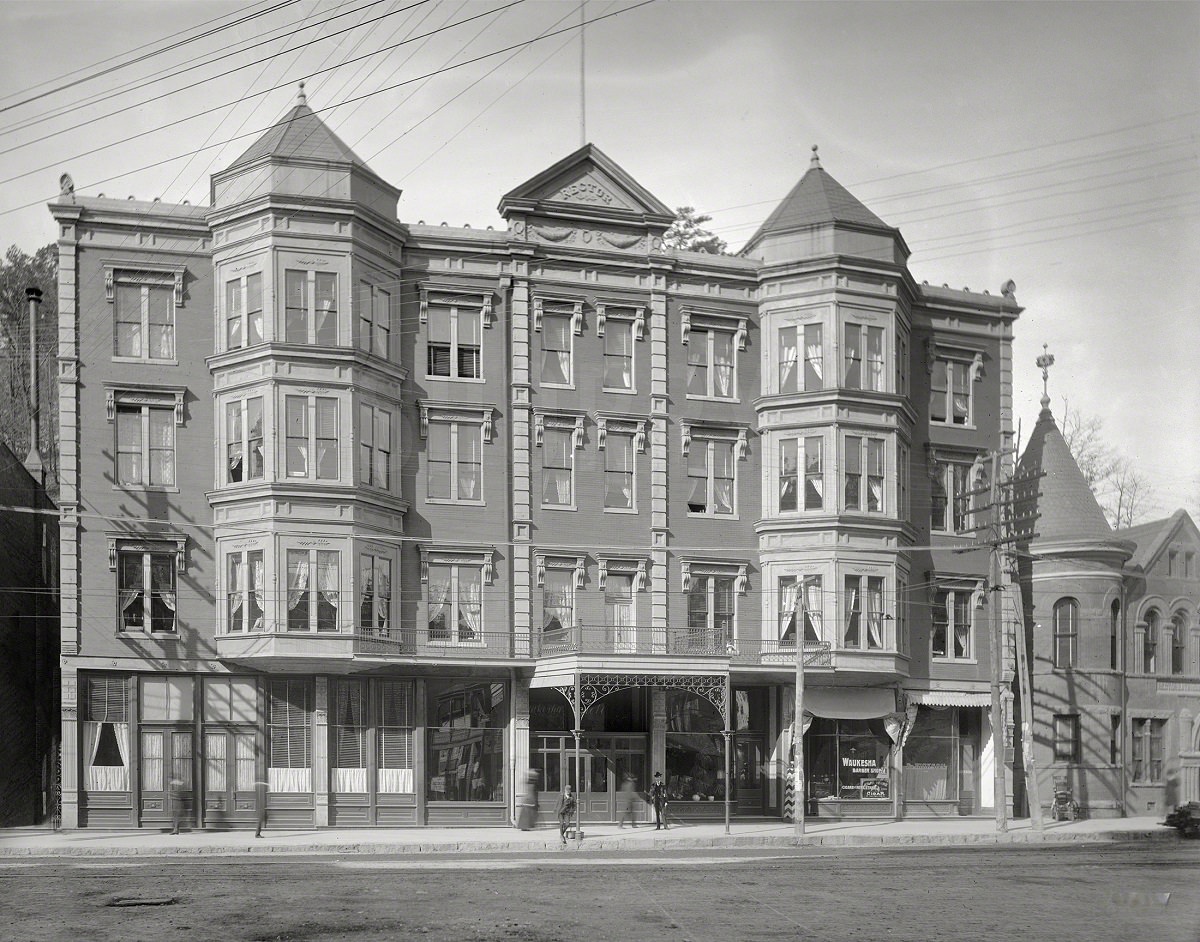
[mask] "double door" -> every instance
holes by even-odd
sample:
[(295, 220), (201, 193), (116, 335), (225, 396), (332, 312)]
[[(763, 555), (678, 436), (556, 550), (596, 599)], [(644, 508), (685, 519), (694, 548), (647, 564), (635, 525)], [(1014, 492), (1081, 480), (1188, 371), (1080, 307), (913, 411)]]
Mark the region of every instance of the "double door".
[(581, 822), (609, 822), (618, 820), (621, 813), (621, 786), (627, 774), (632, 777), (634, 788), (633, 799), (635, 820), (646, 820), (644, 797), (649, 787), (646, 774), (647, 736), (643, 735), (614, 735), (594, 734), (584, 735), (580, 745), (580, 773), (577, 780), (574, 736), (558, 734), (548, 735), (538, 735), (535, 750), (535, 766), (541, 773), (541, 791), (539, 804), (544, 816), (554, 813), (564, 782), (569, 782), (577, 794)]
[(251, 827), (256, 821), (255, 787), (256, 753), (256, 731), (251, 727), (207, 726), (204, 732), (203, 778), (204, 820), (206, 828)]
[(174, 821), (173, 803), (178, 801), (180, 824), (185, 827), (194, 827), (196, 823), (196, 810), (194, 798), (194, 773), (193, 732), (191, 728), (149, 725), (141, 729), (139, 739), (140, 816), (142, 825), (165, 827)]

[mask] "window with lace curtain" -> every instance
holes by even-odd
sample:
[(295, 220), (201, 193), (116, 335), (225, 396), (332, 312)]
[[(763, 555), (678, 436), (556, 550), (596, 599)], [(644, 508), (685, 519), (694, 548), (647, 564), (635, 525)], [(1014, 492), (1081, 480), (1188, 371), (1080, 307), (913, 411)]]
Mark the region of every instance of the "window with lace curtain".
[(859, 436), (846, 436), (845, 441), (844, 506), (847, 511), (879, 513), (884, 511), (884, 441), (880, 439), (866, 438)]
[(339, 337), (338, 312), (338, 286), (336, 273), (299, 270), (286, 270), (284, 274), (285, 302), (285, 342), (290, 343), (323, 346), (337, 346)]
[(964, 588), (960, 589), (940, 589), (935, 592), (932, 610), (931, 649), (932, 659), (942, 661), (974, 660), (972, 619), (974, 590)]
[(117, 271), (114, 276), (112, 299), (114, 306), (114, 359), (130, 359), (148, 361), (171, 361), (176, 359), (175, 318), (176, 281), (174, 275)]
[(930, 383), (930, 422), (936, 424), (964, 426), (972, 426), (972, 375), (974, 371), (972, 362), (938, 357), (933, 361)]
[(432, 501), (442, 501), (482, 503), (482, 426), (477, 422), (444, 421), (431, 419), (428, 424), (426, 453), (428, 498)]
[(392, 412), (363, 402), (359, 407), (359, 483), (384, 490), (390, 490), (392, 485), (391, 463), (392, 453)]
[(958, 534), (969, 533), (973, 525), (972, 498), (969, 493), (973, 488), (971, 463), (954, 461), (934, 461), (931, 467), (931, 482), (930, 527), (933, 531)]
[(256, 632), (264, 630), (265, 576), (264, 551), (260, 549), (235, 551), (226, 554), (226, 632)]
[(732, 516), (736, 514), (736, 442), (724, 439), (709, 439), (697, 435), (691, 443), (687, 457), (688, 493), (687, 505), (689, 514), (712, 516)]
[(693, 328), (688, 332), (687, 373), (687, 397), (694, 398), (737, 399), (735, 348), (735, 331), (713, 328)]
[(561, 632), (576, 625), (574, 592), (575, 580), (575, 567), (567, 568), (547, 566), (544, 576), (542, 629), (544, 633)]
[(881, 650), (889, 647), (885, 633), (883, 600), (884, 578), (879, 576), (847, 575), (844, 579), (844, 628), (840, 645), (846, 649)]
[(312, 631), (331, 632), (340, 630), (344, 619), (340, 612), (340, 552), (311, 549), (288, 549), (286, 555), (287, 572), (286, 621), (288, 631)]
[[(573, 315), (562, 313), (547, 313), (543, 314), (541, 329), (541, 384), (548, 386), (571, 386), (573, 382)], [(607, 366), (607, 340), (606, 342), (606, 368)]]
[(176, 442), (175, 437), (176, 413), (173, 407), (149, 405), (119, 404), (115, 407), (117, 483), (122, 486), (174, 487), (176, 483)]
[(456, 643), (482, 643), (482, 592), (483, 576), (482, 565), (462, 563), (438, 563), (430, 562), (427, 567), (427, 623), (429, 640)]
[(129, 680), (125, 676), (81, 673), (79, 677), (80, 705), (83, 741), (84, 789), (89, 792), (107, 791), (124, 792), (130, 789), (129, 765), (130, 761)]
[(574, 432), (568, 429), (547, 427), (544, 431), (542, 450), (542, 505), (549, 507), (574, 507)]
[(778, 392), (782, 394), (818, 390), (823, 387), (823, 352), (822, 347), (823, 325), (818, 323), (803, 325), (789, 325), (781, 328), (778, 335), (777, 361), (778, 365)]
[(287, 478), (309, 480), (336, 480), (339, 476), (339, 404), (337, 398), (289, 394), (285, 399), (285, 465)]
[(607, 391), (630, 392), (634, 390), (634, 321), (609, 319), (605, 329), (604, 340), (603, 388)]
[(361, 553), (359, 557), (359, 583), (360, 591), (358, 625), (360, 632), (386, 636), (390, 633), (392, 603), (394, 562), (391, 557), (375, 553)]
[(844, 386), (848, 388), (876, 391), (883, 391), (885, 387), (884, 356), (884, 329), (848, 322), (844, 328)]
[(225, 337), (225, 350), (233, 350), (263, 343), (265, 339), (264, 328), (263, 276), (260, 271), (226, 280), (224, 297)]
[(781, 647), (795, 647), (797, 627), (803, 625), (805, 644), (822, 642), (824, 638), (823, 627), (824, 595), (821, 575), (801, 576), (789, 575), (780, 577), (778, 584), (779, 590), (778, 612), (779, 622), (778, 640)]
[(176, 555), (172, 552), (155, 552), (124, 549), (117, 552), (119, 624), (121, 631), (176, 632)]
[(225, 483), (231, 484), (264, 479), (265, 461), (262, 396), (254, 396), (225, 403)]
[(606, 434), (604, 453), (604, 510), (635, 510), (635, 433), (610, 430)]

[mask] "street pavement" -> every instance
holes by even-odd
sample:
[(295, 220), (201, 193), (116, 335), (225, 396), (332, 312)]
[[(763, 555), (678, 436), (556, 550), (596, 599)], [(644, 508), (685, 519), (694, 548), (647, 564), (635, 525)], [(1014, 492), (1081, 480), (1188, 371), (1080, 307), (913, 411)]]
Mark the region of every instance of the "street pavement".
[[(259, 840), (249, 830), (227, 831), (194, 830), (172, 835), (168, 831), (18, 828), (0, 830), (0, 857), (231, 856), (250, 854), (333, 855), (385, 855), (475, 853), (536, 853), (563, 849), (556, 828), (545, 823), (534, 831), (492, 827), (381, 829), (267, 829)], [(1054, 843), (1175, 842), (1179, 833), (1154, 817), (1048, 822), (1039, 833), (1027, 818), (1010, 821), (1005, 832), (997, 832), (994, 817), (960, 817), (892, 822), (807, 820), (802, 841), (805, 845), (869, 847)], [(669, 851), (673, 849), (787, 847), (797, 844), (792, 824), (775, 819), (739, 820), (730, 825), (677, 823), (662, 831), (642, 823), (636, 828), (620, 828), (615, 824), (584, 825), (583, 840), (570, 839), (566, 851)]]

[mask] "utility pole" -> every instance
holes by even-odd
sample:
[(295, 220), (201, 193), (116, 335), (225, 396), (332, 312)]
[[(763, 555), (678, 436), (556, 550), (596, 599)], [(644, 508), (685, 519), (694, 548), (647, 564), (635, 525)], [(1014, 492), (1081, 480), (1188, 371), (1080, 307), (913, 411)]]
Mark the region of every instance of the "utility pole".
[[(797, 843), (802, 843), (805, 837), (805, 821), (806, 803), (803, 746), (804, 668), (804, 628), (801, 615), (796, 624), (795, 696), (792, 738), (794, 760), (793, 813), (794, 837)], [(806, 588), (802, 577), (797, 591), (804, 593)]]
[[(994, 806), (997, 831), (1002, 833), (1007, 830), (1007, 794), (1005, 770), (1005, 755), (1003, 705), (1001, 695), (1003, 649), (1002, 616), (1002, 601), (1000, 590), (1001, 569), (999, 559), (998, 545), (993, 541), (989, 556), (989, 587), (991, 598), (990, 652), (991, 656), (991, 717), (994, 773)], [(991, 457), (990, 492), (990, 505), (993, 517), (993, 540), (997, 535), (999, 484), (1001, 463), (999, 453), (993, 453)]]
[(40, 485), (44, 484), (44, 467), (40, 454), (40, 421), (39, 408), (37, 330), (37, 323), (39, 306), (43, 296), (42, 291), (36, 287), (27, 287), (26, 292), (28, 304), (29, 336), (29, 401), (30, 449), (24, 466)]

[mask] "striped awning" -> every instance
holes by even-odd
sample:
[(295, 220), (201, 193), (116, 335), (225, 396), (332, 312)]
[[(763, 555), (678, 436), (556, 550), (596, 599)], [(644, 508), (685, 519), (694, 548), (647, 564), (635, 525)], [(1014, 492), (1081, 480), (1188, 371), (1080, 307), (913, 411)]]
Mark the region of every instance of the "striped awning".
[(991, 693), (948, 691), (928, 691), (909, 694), (909, 702), (919, 705), (945, 707), (951, 706), (962, 707), (991, 707)]

